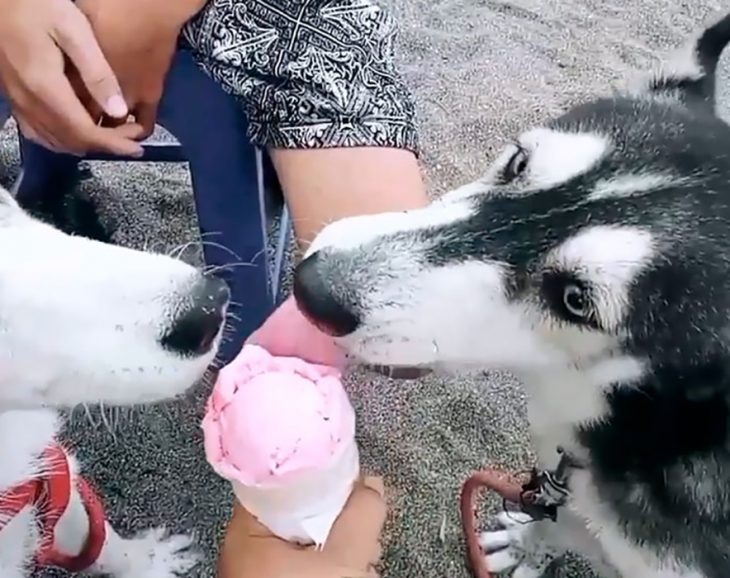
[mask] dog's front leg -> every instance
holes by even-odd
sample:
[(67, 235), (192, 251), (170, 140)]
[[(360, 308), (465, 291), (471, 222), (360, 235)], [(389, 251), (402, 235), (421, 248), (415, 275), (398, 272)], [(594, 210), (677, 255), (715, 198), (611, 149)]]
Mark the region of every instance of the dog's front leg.
[(88, 572), (120, 578), (175, 578), (183, 576), (200, 562), (200, 557), (194, 546), (192, 537), (184, 535), (169, 535), (162, 527), (145, 531), (131, 538), (122, 538), (113, 529), (108, 522), (106, 526), (107, 537), (100, 557)]
[(570, 551), (579, 555), (586, 559), (601, 578), (621, 578), (615, 568), (606, 562), (600, 543), (587, 529), (583, 521), (567, 509), (561, 509), (556, 523), (549, 520), (536, 521), (525, 514), (518, 512), (503, 512), (496, 517), (497, 529), (482, 534), (480, 544), (485, 553), (488, 568), (495, 574), (508, 574), (512, 578), (537, 578), (544, 575), (552, 561)]
[(496, 528), (481, 535), (479, 542), (485, 554), (487, 566), (493, 574), (508, 574), (513, 578), (538, 578), (543, 575), (552, 561), (566, 552), (556, 541), (553, 534), (558, 530), (555, 524), (549, 521), (535, 521), (527, 515), (520, 512), (502, 512), (496, 518)]
[(0, 578), (30, 578), (32, 571), (32, 558), (39, 542), (39, 537), (35, 522), (36, 513), (34, 508), (26, 508), (5, 526), (0, 534)]
[[(105, 536), (98, 556), (86, 572), (118, 578), (176, 578), (185, 574), (199, 562), (200, 557), (194, 547), (193, 538), (183, 535), (170, 535), (162, 529), (152, 529), (127, 539), (118, 535), (108, 522), (104, 521)], [(79, 490), (80, 481), (75, 474), (75, 464), (72, 464), (73, 488), (68, 506), (56, 525), (54, 539), (54, 548), (57, 552), (73, 558), (81, 554), (89, 539), (91, 527), (88, 509)]]
[(26, 574), (26, 572), (17, 568), (13, 567), (7, 567), (0, 563), (0, 575), (3, 578), (29, 578), (30, 574)]

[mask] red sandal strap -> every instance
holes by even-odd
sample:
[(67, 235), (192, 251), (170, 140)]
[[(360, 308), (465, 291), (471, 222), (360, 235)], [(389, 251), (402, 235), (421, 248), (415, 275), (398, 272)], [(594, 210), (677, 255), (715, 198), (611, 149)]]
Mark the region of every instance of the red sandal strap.
[(96, 562), (100, 555), (106, 539), (106, 530), (104, 506), (90, 483), (80, 476), (76, 479), (78, 491), (89, 519), (89, 533), (81, 552), (76, 556), (67, 555), (54, 549), (55, 527), (68, 506), (71, 494), (71, 475), (67, 455), (60, 446), (54, 445), (48, 449), (44, 456), (47, 464), (54, 468), (52, 473), (45, 481), (45, 493), (41, 521), (43, 539), (37, 558), (38, 565), (59, 567), (71, 572), (80, 572), (86, 570)]

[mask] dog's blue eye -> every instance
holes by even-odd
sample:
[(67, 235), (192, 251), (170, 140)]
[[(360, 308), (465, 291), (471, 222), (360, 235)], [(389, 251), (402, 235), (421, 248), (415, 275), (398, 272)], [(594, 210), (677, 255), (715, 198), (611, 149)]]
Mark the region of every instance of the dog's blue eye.
[(584, 288), (576, 284), (571, 283), (565, 286), (563, 293), (563, 302), (566, 309), (569, 313), (577, 317), (586, 317), (589, 313), (588, 300)]

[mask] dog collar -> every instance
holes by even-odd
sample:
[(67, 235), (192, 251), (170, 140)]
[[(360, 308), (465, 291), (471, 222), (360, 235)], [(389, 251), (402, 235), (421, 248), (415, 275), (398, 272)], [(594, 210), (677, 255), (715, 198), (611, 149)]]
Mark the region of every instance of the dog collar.
[(60, 445), (52, 444), (43, 453), (41, 471), (48, 473), (43, 476), (26, 481), (5, 492), (0, 492), (0, 531), (26, 507), (36, 507), (36, 519), (39, 526), (41, 541), (35, 560), (38, 565), (59, 567), (71, 572), (79, 572), (87, 569), (98, 559), (106, 538), (105, 514), (103, 506), (96, 493), (88, 482), (80, 476), (76, 479), (78, 490), (89, 519), (89, 534), (85, 544), (78, 556), (69, 556), (54, 549), (55, 528), (70, 502), (72, 486), (71, 471), (68, 455)]

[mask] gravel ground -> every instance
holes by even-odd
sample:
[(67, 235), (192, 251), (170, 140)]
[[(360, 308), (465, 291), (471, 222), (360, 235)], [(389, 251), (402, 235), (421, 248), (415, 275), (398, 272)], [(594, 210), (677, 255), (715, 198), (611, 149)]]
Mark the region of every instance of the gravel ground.
[[(401, 45), (402, 68), (416, 95), (421, 116), (424, 141), (423, 161), (431, 190), (436, 194), (476, 177), (496, 149), (510, 136), (586, 97), (606, 92), (633, 72), (651, 65), (722, 7), (720, 1), (604, 0), (401, 0), (393, 4), (402, 24)], [(360, 438), (366, 465), (387, 475), (393, 507), (388, 529), (384, 574), (385, 578), (467, 578), (457, 513), (457, 489), (467, 473), (488, 461), (520, 469), (531, 462), (524, 420), (524, 393), (510, 375), (432, 376), (416, 382), (397, 382), (363, 373), (352, 376), (350, 388), (359, 416)], [(230, 497), (226, 485), (211, 474), (202, 457), (198, 424), (205, 392), (202, 387), (180, 402), (119, 413), (108, 412), (105, 425), (98, 411), (73, 413), (68, 432), (89, 472), (104, 490), (113, 521), (124, 534), (162, 523), (178, 531), (195, 530), (210, 558), (193, 576), (213, 576), (216, 542), (229, 509)], [(96, 179), (86, 184), (109, 220), (119, 226), (118, 242), (136, 246), (171, 247), (197, 237), (188, 175), (182, 166), (98, 166)], [(9, 183), (18, 168), (12, 131), (7, 129), (0, 138), (0, 182)], [(571, 576), (588, 576), (577, 568)]]

